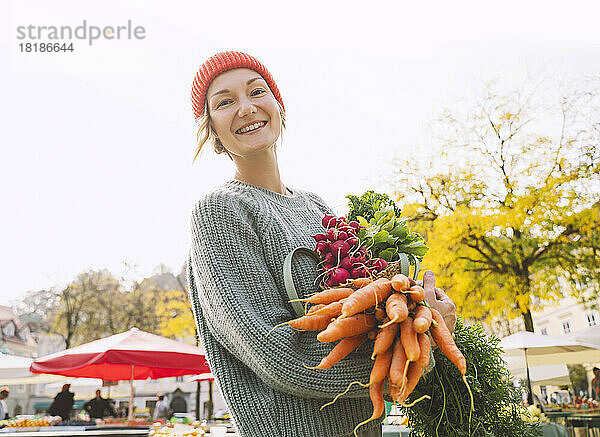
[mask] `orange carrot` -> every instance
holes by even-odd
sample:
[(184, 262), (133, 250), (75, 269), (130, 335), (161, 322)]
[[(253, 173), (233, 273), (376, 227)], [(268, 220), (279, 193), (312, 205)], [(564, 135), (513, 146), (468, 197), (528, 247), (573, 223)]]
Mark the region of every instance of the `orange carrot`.
[(432, 320), (432, 316), (431, 312), (429, 308), (423, 305), (419, 305), (416, 310), (414, 314), (414, 318), (413, 325), (415, 331), (420, 334), (426, 332), (429, 328), (431, 324)]
[(418, 339), (420, 351), (420, 356), (417, 362), (421, 367), (425, 368), (429, 365), (430, 359), (431, 345), (429, 337), (427, 334), (422, 334), (418, 334)]
[(349, 337), (365, 333), (372, 329), (376, 324), (374, 316), (369, 314), (360, 313), (350, 317), (341, 319), (337, 319), (329, 324), (326, 329), (321, 332), (317, 335), (317, 340), (323, 342), (330, 342), (338, 340), (344, 337)]
[(342, 317), (348, 317), (358, 313), (376, 305), (384, 300), (392, 293), (391, 282), (385, 278), (380, 278), (351, 294), (344, 303), (342, 310)]
[(322, 331), (326, 329), (331, 322), (332, 324), (332, 319), (330, 316), (309, 314), (274, 326), (266, 335), (265, 337), (268, 337), (272, 331), (278, 327), (288, 324), (291, 327), (296, 330), (309, 331)]
[(313, 367), (303, 366), (309, 369), (328, 369), (340, 361), (361, 345), (366, 339), (366, 334), (361, 334), (356, 336), (344, 338), (335, 346), (327, 356), (323, 358), (317, 366)]
[(315, 304), (328, 304), (350, 296), (355, 291), (351, 288), (340, 287), (342, 288), (333, 288), (327, 289), (313, 295), (308, 298), (304, 299), (293, 299), (288, 302), (307, 302)]
[(370, 340), (375, 340), (378, 334), (379, 330), (376, 328), (371, 330), (367, 332), (367, 338)]
[(379, 327), (383, 328), (393, 323), (398, 323), (404, 321), (408, 317), (408, 313), (407, 302), (406, 296), (401, 293), (394, 293), (387, 299), (386, 306), (386, 312), (390, 320), (384, 324)]
[(316, 304), (318, 305), (313, 305), (308, 311), (306, 315), (312, 314), (322, 308), (326, 306), (325, 304)]
[(400, 324), (400, 338), (405, 351), (406, 355), (408, 361), (417, 361), (420, 355), (420, 349), (418, 341), (417, 334), (413, 327), (413, 319), (409, 317)]
[(374, 357), (388, 349), (390, 349), (393, 344), (394, 340), (396, 336), (399, 325), (395, 323), (382, 328), (379, 332), (375, 340), (373, 349), (373, 353), (370, 359), (374, 359)]
[(405, 401), (415, 388), (419, 381), (425, 368), (428, 366), (430, 358), (430, 342), (429, 337), (425, 334), (419, 334), (418, 337), (420, 349), (421, 350), (419, 358), (416, 362), (411, 362), (408, 369), (406, 384), (401, 394), (401, 396), (397, 402), (402, 403)]
[(413, 286), (409, 288), (410, 289), (404, 291), (404, 293), (409, 293), (411, 296), (411, 300), (416, 303), (423, 301), (424, 297), (424, 288), (418, 285), (413, 285)]
[(354, 435), (358, 437), (357, 433), (357, 429), (361, 426), (367, 423), (380, 417), (383, 413), (385, 409), (385, 404), (383, 395), (383, 391), (384, 381), (381, 381), (370, 386), (369, 392), (371, 401), (373, 405), (373, 412), (371, 417), (360, 423), (355, 427), (354, 431)]
[(349, 279), (349, 282), (356, 286), (356, 287), (361, 288), (367, 285), (372, 282), (372, 279), (367, 277), (363, 278)]
[(409, 289), (411, 285), (408, 277), (402, 274), (398, 274), (391, 278), (392, 286), (392, 287), (395, 291), (400, 292)]
[(345, 298), (338, 301), (328, 304), (322, 308), (314, 312), (314, 314), (319, 314), (326, 315), (332, 317), (338, 317), (341, 313), (342, 307), (347, 298)]
[(452, 363), (456, 365), (462, 375), (466, 376), (466, 361), (461, 351), (457, 347), (440, 313), (431, 307), (432, 317), (437, 323), (437, 327), (431, 326), (430, 331), (434, 340), (440, 349)]
[(389, 348), (385, 351), (377, 355), (376, 359), (370, 374), (370, 380), (368, 385), (370, 385), (383, 381), (389, 372), (391, 361), (393, 356), (392, 352), (392, 348)]
[(463, 381), (469, 393), (471, 402), (471, 408), (469, 416), (469, 427), (471, 422), (471, 414), (474, 410), (474, 400), (473, 395), (466, 378), (466, 361), (463, 354), (456, 345), (441, 314), (435, 309), (431, 308), (432, 316), (437, 325), (430, 328), (430, 331), (434, 340), (440, 349), (444, 354), (458, 369), (462, 376)]
[(398, 337), (394, 342), (393, 347), (393, 351), (392, 360), (390, 365), (389, 376), (390, 385), (401, 387), (404, 381), (404, 370), (406, 366), (407, 361), (405, 352), (401, 342)]

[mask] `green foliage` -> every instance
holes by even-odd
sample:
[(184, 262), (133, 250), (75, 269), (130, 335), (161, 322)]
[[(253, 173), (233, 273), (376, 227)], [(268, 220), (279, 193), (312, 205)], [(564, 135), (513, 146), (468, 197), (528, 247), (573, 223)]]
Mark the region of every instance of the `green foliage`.
[(348, 221), (358, 220), (359, 215), (368, 221), (375, 216), (375, 212), (387, 206), (393, 207), (397, 216), (400, 216), (401, 210), (386, 194), (375, 193), (373, 190), (368, 190), (360, 197), (353, 195), (348, 195), (345, 197), (349, 199), (349, 211), (346, 217)]
[(534, 331), (531, 311), (570, 294), (591, 306), (596, 302), (600, 292), (600, 182), (600, 131), (593, 123), (600, 113), (600, 92), (596, 82), (582, 79), (572, 83), (575, 88), (553, 89), (538, 84), (505, 91), (493, 84), (481, 94), (473, 105), (455, 107), (442, 113), (432, 132), (431, 147), (422, 151), (420, 162), (428, 165), (415, 166), (413, 157), (398, 159), (395, 183), (405, 216), (412, 217), (411, 226), (426, 237), (430, 249), (422, 262), (436, 273), (436, 285), (449, 292), (463, 317), (488, 323), (521, 317), (525, 330)]
[(588, 388), (588, 382), (587, 373), (583, 365), (578, 364), (576, 365), (567, 365), (569, 373), (569, 377), (573, 387), (573, 392), (578, 396), (580, 391), (587, 392)]
[[(401, 210), (388, 198), (389, 203), (382, 201), (376, 201), (377, 207), (369, 219), (359, 214), (356, 219), (363, 228), (358, 233), (359, 242), (360, 246), (366, 247), (374, 258), (381, 258), (389, 262), (398, 261), (400, 253), (413, 254), (421, 261), (428, 249), (425, 240), (419, 233), (411, 232), (407, 225), (408, 217), (400, 218)], [(360, 203), (363, 198), (368, 200), (373, 198), (382, 199), (385, 194), (381, 195), (371, 191), (366, 193), (359, 199), (353, 196), (357, 201), (355, 210), (367, 210), (371, 213), (370, 207), (376, 207), (373, 205), (364, 205)]]
[(409, 426), (413, 428), (411, 436), (428, 437), (456, 437), (460, 436), (505, 437), (530, 437), (542, 435), (537, 422), (530, 423), (523, 420), (529, 414), (521, 401), (521, 392), (511, 384), (509, 373), (501, 357), (502, 350), (498, 345), (500, 340), (495, 337), (488, 338), (481, 327), (466, 325), (459, 318), (455, 330), (455, 342), (466, 358), (467, 366), (467, 380), (473, 393), (475, 407), (469, 424), (470, 398), (467, 389), (457, 368), (437, 348), (434, 353), (436, 364), (433, 370), (422, 378), (407, 402), (417, 399), (424, 395), (430, 395), (431, 399), (422, 401), (404, 411), (409, 420)]

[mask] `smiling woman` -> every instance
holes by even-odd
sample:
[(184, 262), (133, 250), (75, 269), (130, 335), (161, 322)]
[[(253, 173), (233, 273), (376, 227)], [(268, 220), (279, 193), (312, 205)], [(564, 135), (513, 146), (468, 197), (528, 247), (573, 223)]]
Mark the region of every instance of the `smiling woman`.
[[(310, 247), (314, 245), (311, 234), (325, 231), (322, 221), (324, 214), (332, 211), (317, 194), (296, 188), (285, 187), (281, 179), (277, 159), (277, 141), (280, 136), (285, 116), (283, 100), (272, 76), (258, 60), (244, 53), (224, 52), (209, 58), (197, 72), (192, 89), (192, 105), (199, 127), (197, 156), (206, 142), (211, 141), (217, 153), (226, 153), (235, 165), (235, 177), (215, 188), (197, 202), (191, 217), (191, 248), (188, 260), (188, 281), (190, 298), (198, 331), (213, 375), (223, 394), (240, 437), (288, 436), (319, 437), (352, 436), (355, 424), (371, 416), (372, 407), (368, 388), (356, 386), (334, 404), (320, 411), (321, 406), (346, 388), (349, 380), (368, 380), (373, 366), (366, 343), (326, 372), (308, 367), (304, 364), (318, 362), (331, 351), (333, 344), (318, 341), (312, 332), (296, 331), (288, 327), (273, 331), (274, 327), (295, 317), (284, 283), (283, 266), (286, 256), (299, 246)], [(293, 265), (294, 281), (299, 297), (304, 298), (314, 292), (317, 273), (313, 259), (298, 258)], [(359, 437), (378, 437), (382, 434), (381, 420), (373, 420), (359, 429)]]
[[(207, 142), (212, 142), (216, 152), (227, 154), (235, 165), (235, 177), (199, 199), (193, 210), (191, 224), (192, 241), (188, 265), (189, 291), (198, 331), (211, 369), (227, 403), (240, 437), (287, 436), (326, 437), (351, 435), (356, 422), (370, 416), (371, 405), (367, 388), (357, 387), (345, 398), (321, 412), (318, 408), (344, 389), (350, 375), (357, 379), (367, 379), (372, 365), (368, 351), (358, 350), (325, 374), (305, 368), (303, 364), (317, 361), (329, 352), (331, 345), (317, 341), (312, 333), (281, 329), (264, 338), (274, 326), (295, 316), (284, 287), (283, 263), (287, 254), (297, 247), (311, 245), (310, 231), (324, 230), (321, 219), (330, 209), (318, 195), (299, 189), (286, 187), (281, 180), (277, 160), (277, 141), (281, 135), (285, 117), (283, 99), (271, 74), (258, 60), (244, 53), (224, 52), (209, 58), (197, 72), (192, 89), (192, 107), (199, 127), (197, 156)], [(312, 260), (299, 258), (294, 265), (295, 280), (298, 292), (303, 297), (313, 292), (316, 269)], [(381, 436), (381, 422), (375, 421), (362, 430), (361, 436)]]

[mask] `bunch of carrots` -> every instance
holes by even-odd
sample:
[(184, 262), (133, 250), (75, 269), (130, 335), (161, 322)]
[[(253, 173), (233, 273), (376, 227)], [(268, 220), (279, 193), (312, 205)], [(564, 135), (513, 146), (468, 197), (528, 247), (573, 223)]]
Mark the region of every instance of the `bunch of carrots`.
[(423, 288), (410, 278), (402, 274), (395, 274), (389, 279), (385, 277), (387, 269), (377, 279), (369, 278), (351, 279), (341, 286), (326, 289), (307, 298), (298, 300), (312, 305), (303, 316), (284, 323), (297, 330), (318, 331), (317, 340), (323, 342), (338, 342), (328, 355), (324, 357), (318, 365), (308, 369), (327, 369), (339, 362), (366, 341), (373, 341), (372, 357), (374, 361), (368, 384), (354, 380), (343, 393), (338, 394), (332, 402), (325, 404), (322, 408), (331, 404), (348, 391), (354, 383), (368, 388), (373, 407), (372, 416), (355, 426), (354, 435), (360, 426), (381, 417), (385, 409), (384, 386), (387, 377), (390, 396), (395, 403), (408, 407), (428, 396), (423, 397), (410, 404), (405, 403), (417, 384), (429, 362), (431, 347), (429, 333), (438, 347), (460, 371), (466, 385), (466, 360), (456, 345), (440, 313), (425, 302)]

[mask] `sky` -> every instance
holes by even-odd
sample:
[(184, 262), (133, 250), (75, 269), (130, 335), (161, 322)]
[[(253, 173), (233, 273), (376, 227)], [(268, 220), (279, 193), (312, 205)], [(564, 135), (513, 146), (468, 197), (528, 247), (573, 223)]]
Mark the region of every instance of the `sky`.
[[(346, 194), (361, 194), (368, 189), (393, 194), (394, 188), (383, 182), (393, 156), (413, 156), (416, 166), (427, 138), (427, 125), (443, 108), (455, 104), (486, 80), (499, 79), (509, 87), (531, 74), (567, 76), (600, 72), (600, 32), (596, 31), (599, 8), (592, 2), (464, 2), (346, 2), (136, 1), (9, 1), (0, 3), (0, 87), (2, 99), (0, 118), (0, 305), (10, 304), (28, 291), (62, 286), (87, 269), (107, 268), (115, 274), (140, 279), (162, 264), (177, 272), (184, 263), (189, 246), (189, 214), (196, 200), (205, 192), (232, 177), (234, 169), (228, 158), (209, 151), (193, 164), (195, 130), (189, 97), (191, 83), (198, 66), (211, 55), (222, 50), (242, 50), (260, 59), (274, 75), (286, 107), (287, 126), (278, 154), (283, 183), (319, 193), (338, 214), (346, 213)], [(87, 26), (142, 26), (144, 38), (73, 40), (73, 52), (51, 53), (22, 52), (20, 44), (42, 42), (30, 38), (18, 39), (20, 26), (81, 26), (85, 19)]]

